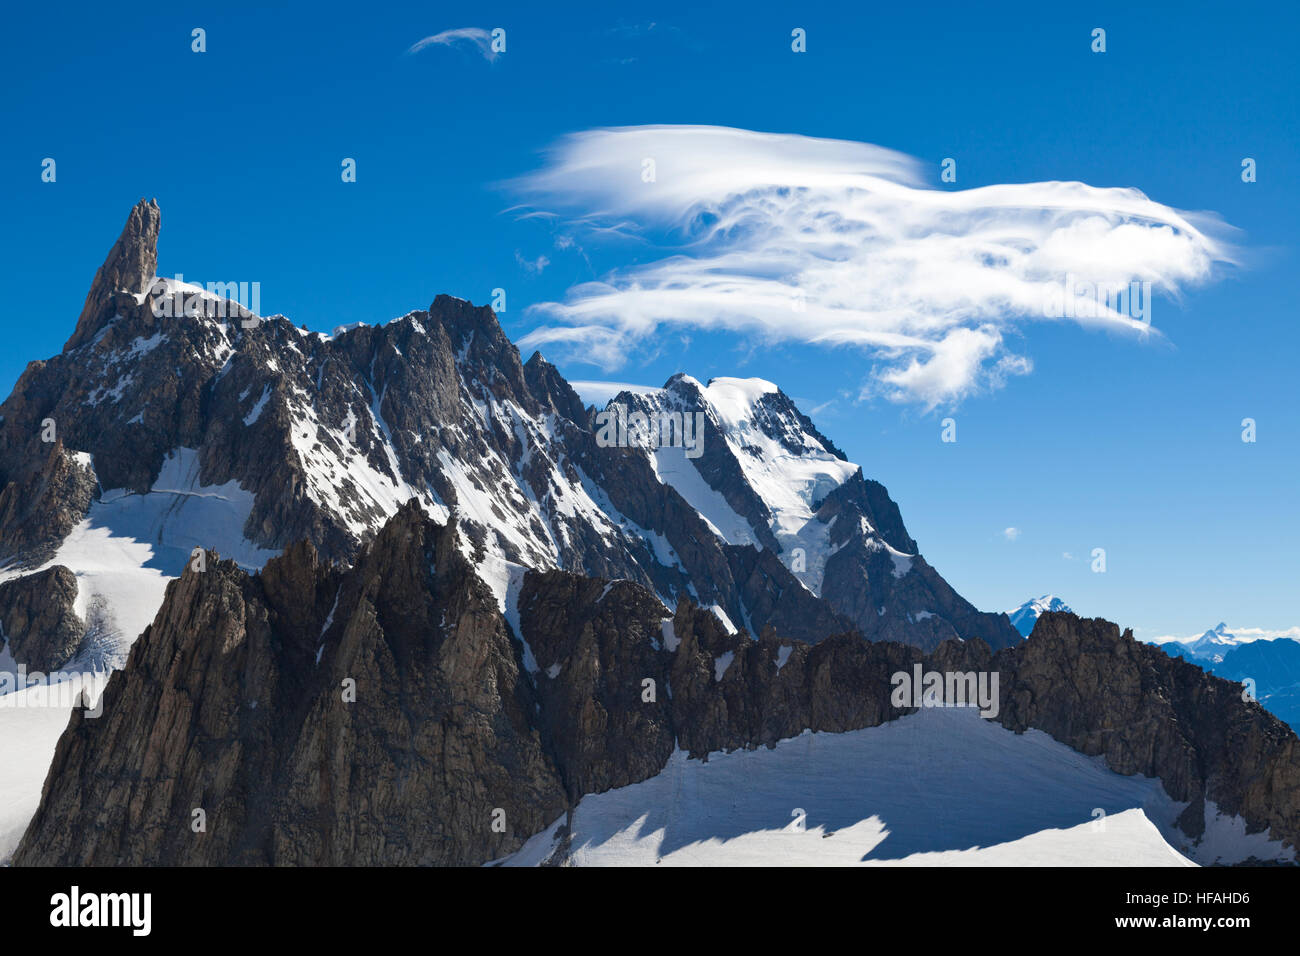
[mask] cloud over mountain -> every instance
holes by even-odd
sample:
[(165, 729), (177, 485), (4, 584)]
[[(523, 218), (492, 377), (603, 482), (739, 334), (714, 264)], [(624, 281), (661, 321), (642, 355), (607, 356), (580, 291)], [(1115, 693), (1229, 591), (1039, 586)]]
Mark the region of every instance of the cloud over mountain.
[(1149, 282), (1151, 291), (1176, 297), (1185, 287), (1211, 279), (1216, 265), (1233, 261), (1229, 247), (1211, 234), (1222, 226), (1214, 216), (1183, 213), (1130, 188), (1099, 188), (1079, 182), (1035, 182), (964, 189), (932, 187), (930, 167), (907, 155), (866, 143), (703, 126), (646, 126), (590, 130), (565, 137), (546, 154), (542, 168), (510, 184), (531, 210), (562, 216), (574, 230), (643, 243), (637, 262), (570, 289), (564, 301), (538, 304), (533, 311), (550, 320), (525, 338), (523, 346), (559, 345), (608, 370), (620, 366), (633, 348), (665, 326), (735, 331), (769, 340), (860, 346), (875, 365), (866, 392), (894, 400), (944, 406), (1032, 369), (1030, 359), (1010, 350), (1007, 339), (1034, 321), (1069, 321), (1137, 336), (1151, 333), (1150, 317), (1108, 301), (1053, 317), (1049, 305), (1071, 279), (1103, 288)]

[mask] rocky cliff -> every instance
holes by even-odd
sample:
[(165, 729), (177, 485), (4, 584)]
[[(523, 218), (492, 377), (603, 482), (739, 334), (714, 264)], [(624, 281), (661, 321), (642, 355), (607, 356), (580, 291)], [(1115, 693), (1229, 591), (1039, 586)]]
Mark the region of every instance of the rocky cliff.
[(128, 665), (109, 680), (101, 719), (74, 717), (58, 748), (40, 809), (15, 857), (16, 863), (153, 864), (473, 864), (513, 848), (519, 836), (547, 825), (565, 806), (564, 789), (535, 723), (536, 694), (493, 598), (454, 545), (454, 529), (429, 523), (413, 506), (396, 516), (347, 572), (324, 562), (309, 543), (293, 547), (254, 578), (213, 554), (204, 571), (189, 570), (171, 585), (159, 615), (133, 647)]
[(1230, 684), (1140, 644), (1107, 622), (1045, 614), (1029, 642), (994, 653), (982, 640), (944, 642), (931, 655), (909, 645), (836, 635), (811, 645), (768, 630), (758, 637), (728, 630), (716, 615), (684, 599), (670, 616), (651, 592), (633, 582), (599, 580), (563, 571), (527, 572), (514, 586), (504, 615), (457, 545), (455, 527), (434, 522), (414, 503), (402, 507), (349, 568), (325, 562), (309, 543), (293, 546), (254, 576), (217, 557), (169, 585), (165, 603), (105, 692), (103, 717), (91, 720), (77, 712), (60, 742), (38, 812), (13, 859), (16, 865), (251, 864), (477, 864), (500, 858), (555, 821), (584, 796), (657, 775), (677, 747), (702, 760), (717, 751), (768, 746), (808, 730), (840, 733), (905, 717), (915, 709), (891, 702), (891, 676), (919, 665), (939, 671), (998, 671), (1002, 722), (1010, 730), (1040, 729), (1084, 753), (1101, 755), (1115, 771), (1159, 777), (1172, 797), (1190, 804), (1178, 823), (1194, 839), (1202, 830), (1206, 801), (1293, 846), (1300, 837), (1300, 752), (1294, 734)]
[(645, 587), (555, 571), (526, 574), (507, 619), (457, 546), (455, 527), (438, 525), (412, 503), (402, 508), (348, 569), (325, 562), (309, 543), (293, 546), (254, 576), (215, 556), (169, 585), (164, 605), (105, 689), (103, 717), (88, 720), (78, 710), (60, 742), (39, 810), (14, 858), (15, 865), (330, 864), (463, 864), (484, 862), (510, 852), (584, 795), (653, 777), (678, 745), (697, 753), (776, 742), (805, 728), (845, 731), (906, 714), (887, 704), (888, 672), (920, 653), (901, 645), (871, 645), (849, 635), (813, 646), (768, 635), (760, 641), (726, 631), (715, 615), (685, 600), (671, 616)]
[(1196, 838), (1206, 826), (1207, 801), (1224, 814), (1245, 818), (1250, 832), (1267, 830), (1293, 847), (1300, 843), (1300, 742), (1288, 726), (1243, 692), (1242, 685), (1213, 676), (1193, 664), (1168, 656), (1160, 648), (1134, 641), (1131, 632), (1102, 619), (1082, 619), (1071, 613), (1047, 612), (1040, 617), (1029, 640), (1015, 649), (1000, 651), (991, 666), (1003, 674), (1001, 723), (1017, 732), (1036, 727), (1084, 754), (1103, 756), (1112, 770), (1160, 778), (1172, 798), (1189, 803), (1178, 822), (1182, 831)]
[(75, 576), (67, 567), (56, 566), (0, 584), (0, 639), (9, 638), (9, 650), (16, 661), (26, 664), (32, 670), (46, 672), (56, 670), (70, 660), (81, 644), (86, 625), (75, 612), (77, 585)]

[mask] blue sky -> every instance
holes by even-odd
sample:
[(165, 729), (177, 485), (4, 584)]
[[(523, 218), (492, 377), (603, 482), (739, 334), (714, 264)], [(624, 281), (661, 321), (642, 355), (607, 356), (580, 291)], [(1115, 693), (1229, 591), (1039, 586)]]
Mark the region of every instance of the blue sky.
[[(262, 308), (318, 329), (399, 316), (444, 291), (484, 303), (498, 286), (508, 291), (502, 324), (516, 340), (553, 321), (531, 305), (566, 301), (572, 288), (663, 259), (666, 235), (604, 240), (563, 220), (521, 217), (510, 181), (536, 173), (563, 136), (608, 127), (695, 123), (878, 145), (913, 158), (928, 190), (1058, 181), (1137, 189), (1169, 208), (1218, 214), (1240, 262), (1153, 304), (1158, 337), (1145, 340), (1070, 324), (1027, 320), (1000, 325), (1005, 347), (1034, 368), (939, 407), (861, 394), (882, 367), (878, 353), (733, 331), (670, 325), (627, 346), (621, 368), (596, 368), (558, 350), (553, 356), (568, 377), (660, 384), (671, 374), (760, 376), (781, 384), (868, 475), (886, 483), (927, 558), (978, 607), (998, 610), (1051, 591), (1080, 611), (1138, 628), (1138, 637), (1194, 634), (1217, 623), (1279, 631), (1296, 625), (1298, 407), (1294, 392), (1297, 187), (1295, 11), (1268, 4), (1079, 4), (921, 5), (907, 11), (848, 4), (659, 4), (622, 16), (602, 4), (536, 5), (426, 4), (266, 9), (262, 4), (215, 4), (179, 14), (170, 4), (15, 8), (0, 46), (6, 147), (0, 154), (7, 347), (0, 359), (0, 390), (7, 394), (26, 362), (56, 353), (71, 331), (90, 281), (135, 199), (157, 196), (164, 213), (159, 272), (195, 280), (260, 282)], [(505, 28), (507, 51), (491, 62), (465, 42), (403, 55), (419, 39), (458, 27)], [(939, 182), (944, 157), (958, 159), (957, 184)], [(957, 419), (958, 442), (939, 442), (942, 418)], [(207, 30), (207, 53), (191, 53), (191, 28)], [(1258, 442), (1241, 442), (1242, 418), (1258, 420)], [(1257, 160), (1258, 182), (1241, 182), (1241, 158)], [(1107, 52), (1090, 52), (1092, 28), (1107, 29)], [(357, 183), (341, 182), (342, 158), (357, 159)], [(807, 53), (790, 51), (792, 28), (807, 30)], [(1106, 548), (1107, 573), (1091, 572), (1089, 553)], [(42, 158), (57, 160), (57, 182), (41, 183)]]

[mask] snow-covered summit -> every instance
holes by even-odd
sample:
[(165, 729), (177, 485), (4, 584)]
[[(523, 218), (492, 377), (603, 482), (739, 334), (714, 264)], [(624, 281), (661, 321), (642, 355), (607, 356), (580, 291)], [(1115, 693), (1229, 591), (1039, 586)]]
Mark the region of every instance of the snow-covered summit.
[(651, 416), (676, 413), (702, 416), (697, 454), (666, 440), (647, 450), (659, 480), (671, 486), (705, 517), (713, 531), (729, 545), (756, 545), (783, 556), (800, 581), (813, 593), (820, 593), (825, 563), (832, 553), (829, 522), (815, 515), (827, 496), (859, 472), (858, 466), (846, 460), (774, 383), (756, 378), (713, 377), (706, 385), (691, 376), (678, 373), (658, 391), (627, 392), (613, 398), (613, 404), (625, 402)]
[(1246, 642), (1227, 629), (1226, 623), (1220, 622), (1214, 627), (1206, 631), (1197, 639), (1182, 644), (1182, 651), (1186, 656), (1215, 663), (1222, 662), (1228, 651)]
[(1056, 596), (1049, 594), (1027, 601), (1018, 607), (1006, 612), (1013, 626), (1022, 636), (1027, 638), (1032, 631), (1037, 620), (1045, 612), (1072, 612), (1072, 609)]
[[(540, 354), (524, 362), (490, 310), (447, 295), (396, 320), (306, 333), (283, 316), (262, 317), (254, 283), (199, 283), (159, 275), (156, 246), (160, 215), (155, 203), (137, 205), (92, 289), (77, 328), (62, 353), (32, 367), (0, 410), (0, 488), (29, 506), (0, 514), (0, 564), (17, 588), (35, 588), (38, 569), (68, 578), (67, 629), (93, 630), (90, 617), (116, 620), (114, 658), (119, 660), (156, 609), (164, 583), (181, 572), (191, 548), (200, 546), (255, 568), (268, 556), (306, 539), (328, 560), (346, 562), (410, 499), (438, 521), (455, 521), (462, 549), (506, 609), (520, 568), (557, 569), (644, 585), (671, 609), (687, 597), (756, 636), (766, 627), (812, 643), (845, 631), (924, 646), (976, 635), (1004, 647), (1016, 637), (1001, 619), (975, 611), (925, 563), (884, 486), (867, 479), (774, 383), (760, 379), (674, 376), (660, 389), (622, 389), (611, 398), (655, 419), (676, 416), (676, 440), (654, 444), (602, 441), (595, 411)], [(57, 445), (44, 440), (44, 420), (58, 421)], [(113, 566), (105, 568), (105, 541), (115, 548)]]
[[(825, 599), (847, 624), (874, 640), (902, 640), (930, 648), (945, 639), (980, 636), (995, 647), (1008, 646), (1017, 636), (999, 617), (980, 613), (957, 595), (921, 557), (884, 485), (870, 480), (774, 383), (758, 378), (716, 377), (704, 384), (688, 374), (676, 374), (658, 390), (626, 390), (614, 395), (603, 414), (643, 418), (658, 441), (628, 442), (646, 456), (659, 482), (677, 492), (704, 520), (710, 532), (726, 547), (754, 547), (784, 566), (809, 594)], [(686, 424), (687, 444), (666, 439), (670, 432), (654, 423), (672, 420)], [(736, 622), (750, 624), (745, 607)]]

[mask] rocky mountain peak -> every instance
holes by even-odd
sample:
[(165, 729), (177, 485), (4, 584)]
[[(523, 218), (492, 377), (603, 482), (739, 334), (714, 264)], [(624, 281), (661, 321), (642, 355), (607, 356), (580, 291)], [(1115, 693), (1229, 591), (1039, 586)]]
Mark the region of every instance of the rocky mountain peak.
[(523, 368), (528, 387), (538, 399), (551, 407), (570, 422), (584, 428), (589, 427), (589, 421), (585, 405), (580, 397), (555, 366), (545, 359), (540, 352), (535, 351)]
[[(672, 413), (692, 426), (691, 449), (603, 443), (587, 407), (557, 369), (537, 353), (525, 365), (491, 309), (448, 295), (388, 323), (358, 324), (325, 335), (304, 330), (283, 316), (258, 317), (211, 288), (156, 277), (159, 209), (153, 202), (136, 205), (93, 285), (86, 310), (64, 353), (30, 364), (0, 412), (0, 559), (10, 562), (0, 581), (57, 563), (75, 574), (78, 606), (96, 602), (122, 655), (156, 610), (164, 582), (179, 573), (193, 547), (213, 548), (249, 570), (298, 541), (309, 540), (326, 561), (348, 561), (407, 502), (448, 525), (503, 609), (521, 570), (555, 569), (641, 584), (670, 608), (687, 596), (753, 635), (770, 625), (810, 643), (855, 628), (870, 639), (899, 639), (930, 648), (947, 637), (981, 636), (996, 648), (1014, 640), (1014, 631), (968, 606), (920, 558), (885, 487), (863, 476), (775, 384), (757, 379), (672, 377), (664, 388), (616, 397), (646, 414)], [(104, 572), (93, 554), (102, 539), (140, 561)], [(66, 649), (71, 617), (62, 614), (32, 646)], [(57, 443), (47, 445), (45, 422), (57, 424)]]
[(517, 350), (505, 335), (493, 310), (488, 306), (476, 306), (470, 301), (447, 294), (438, 294), (427, 310), (430, 319), (446, 328), (450, 339), (460, 353), (467, 348), (474, 349), (473, 354), (495, 356), (497, 350), (514, 350), (515, 363), (521, 364)]
[(1185, 645), (1186, 651), (1193, 656), (1215, 662), (1222, 661), (1226, 651), (1243, 643), (1228, 629), (1225, 622), (1220, 623), (1203, 633), (1199, 638)]
[(64, 351), (69, 351), (89, 341), (116, 311), (116, 295), (121, 292), (134, 296), (146, 293), (156, 273), (157, 247), (161, 216), (157, 201), (141, 199), (132, 209), (120, 234), (95, 276), (73, 334), (64, 346)]

